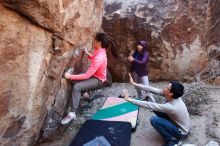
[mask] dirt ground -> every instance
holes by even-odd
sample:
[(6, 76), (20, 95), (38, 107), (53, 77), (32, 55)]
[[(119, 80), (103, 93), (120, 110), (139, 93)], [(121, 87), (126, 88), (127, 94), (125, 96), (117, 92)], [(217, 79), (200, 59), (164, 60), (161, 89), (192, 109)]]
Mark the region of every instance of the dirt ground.
[[(190, 115), (191, 119), (191, 133), (189, 137), (184, 141), (182, 146), (185, 144), (192, 144), (196, 146), (205, 146), (208, 142), (212, 140), (218, 143), (217, 145), (208, 145), (211, 146), (217, 146), (220, 142), (220, 86), (205, 85), (205, 89), (209, 94), (209, 98), (211, 98), (211, 101), (205, 104), (197, 105), (200, 112), (201, 110), (201, 115)], [(149, 120), (153, 113), (147, 109), (141, 107), (139, 111), (138, 120), (138, 125), (136, 129), (132, 134), (131, 141), (131, 146), (161, 146), (164, 142), (162, 138), (151, 125)], [(67, 146), (71, 141), (81, 126), (83, 122), (87, 119), (99, 109), (104, 102), (105, 98), (95, 99), (91, 104), (87, 105), (88, 111), (84, 110), (83, 114), (79, 114), (79, 118), (68, 126), (65, 131), (65, 135), (56, 141), (48, 143), (41, 144), (41, 146)], [(110, 96), (116, 96), (120, 95), (123, 88), (127, 88), (131, 96), (135, 96), (137, 93), (133, 86), (129, 84), (118, 83), (114, 83), (112, 87), (108, 87), (104, 89), (98, 90), (97, 92), (102, 94), (107, 97)], [(162, 87), (166, 85), (166, 83), (155, 83), (150, 85), (158, 87)], [(93, 108), (88, 108), (90, 106)]]

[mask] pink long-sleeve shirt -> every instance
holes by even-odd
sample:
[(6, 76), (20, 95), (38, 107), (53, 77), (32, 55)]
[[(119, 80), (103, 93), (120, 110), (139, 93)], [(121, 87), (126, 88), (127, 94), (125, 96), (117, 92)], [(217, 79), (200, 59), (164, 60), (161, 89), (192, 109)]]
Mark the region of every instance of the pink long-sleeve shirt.
[(107, 63), (107, 59), (106, 50), (102, 48), (98, 48), (100, 49), (94, 49), (94, 52), (92, 56), (88, 56), (88, 58), (91, 62), (91, 64), (89, 68), (86, 73), (75, 75), (71, 75), (70, 78), (72, 80), (83, 80), (88, 79), (93, 76), (98, 78), (99, 79), (103, 82), (106, 81), (106, 77)]

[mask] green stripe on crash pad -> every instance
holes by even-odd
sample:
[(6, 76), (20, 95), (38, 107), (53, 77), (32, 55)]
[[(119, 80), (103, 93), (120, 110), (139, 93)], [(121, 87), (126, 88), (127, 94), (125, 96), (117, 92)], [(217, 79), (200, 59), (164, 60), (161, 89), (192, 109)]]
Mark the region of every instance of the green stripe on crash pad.
[(132, 111), (138, 110), (138, 106), (135, 105), (129, 102), (127, 102), (113, 106), (111, 106), (111, 107), (99, 110), (96, 114), (92, 116), (93, 121), (94, 120), (98, 120), (103, 119), (110, 118), (118, 116), (129, 113), (130, 112), (134, 112)]

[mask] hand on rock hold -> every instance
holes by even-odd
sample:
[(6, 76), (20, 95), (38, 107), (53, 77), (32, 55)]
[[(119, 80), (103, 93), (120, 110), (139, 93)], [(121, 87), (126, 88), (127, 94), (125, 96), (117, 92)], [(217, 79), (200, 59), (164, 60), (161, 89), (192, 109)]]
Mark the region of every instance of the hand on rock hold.
[(71, 74), (67, 72), (68, 73), (64, 73), (66, 74), (64, 75), (66, 79), (70, 79)]
[(82, 50), (89, 56), (93, 56), (92, 55), (88, 50), (86, 47), (85, 47), (84, 46)]

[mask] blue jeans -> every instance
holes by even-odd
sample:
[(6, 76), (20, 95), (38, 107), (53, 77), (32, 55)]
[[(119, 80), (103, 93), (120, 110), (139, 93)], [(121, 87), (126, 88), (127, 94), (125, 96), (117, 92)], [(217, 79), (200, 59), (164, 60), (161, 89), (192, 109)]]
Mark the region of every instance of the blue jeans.
[(179, 140), (182, 139), (183, 134), (182, 136), (181, 132), (176, 125), (169, 120), (168, 119), (157, 116), (152, 116), (150, 119), (151, 124), (159, 133), (165, 140), (167, 142), (171, 140), (175, 139)]

